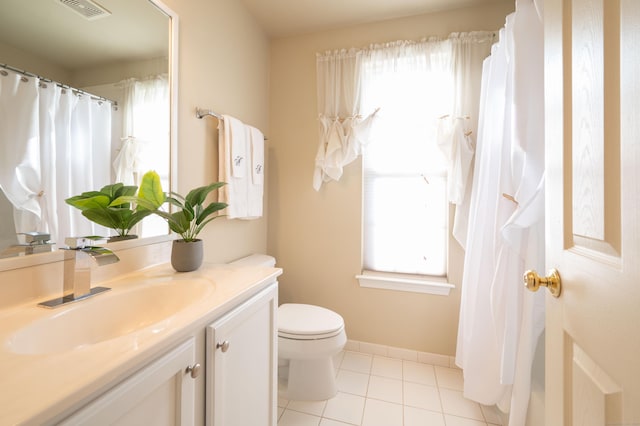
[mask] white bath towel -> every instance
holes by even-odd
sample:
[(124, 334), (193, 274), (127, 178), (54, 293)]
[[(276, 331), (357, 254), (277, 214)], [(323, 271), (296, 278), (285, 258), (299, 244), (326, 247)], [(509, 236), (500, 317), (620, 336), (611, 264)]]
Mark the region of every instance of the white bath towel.
[[(219, 136), (219, 180), (228, 183), (219, 190), (219, 200), (229, 205), (222, 213), (230, 219), (255, 219), (262, 216), (263, 177), (264, 167), (264, 138), (259, 130), (255, 129), (256, 139), (260, 138), (262, 143), (253, 145), (252, 140), (254, 132), (251, 127), (244, 124), (239, 119), (224, 115), (218, 124)], [(257, 155), (255, 163), (260, 166), (260, 173), (256, 175), (256, 180), (262, 179), (259, 184), (254, 184), (254, 172), (252, 171), (254, 162), (253, 155), (255, 151)], [(248, 153), (252, 158), (247, 158)]]

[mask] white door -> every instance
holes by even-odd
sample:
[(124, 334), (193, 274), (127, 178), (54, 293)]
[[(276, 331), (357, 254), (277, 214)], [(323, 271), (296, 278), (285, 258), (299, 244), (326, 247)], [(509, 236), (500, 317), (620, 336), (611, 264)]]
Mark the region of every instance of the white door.
[(547, 294), (546, 340), (546, 425), (639, 425), (640, 418), (640, 0), (545, 0), (545, 92), (547, 168), (547, 266), (559, 270), (563, 286), (559, 299)]

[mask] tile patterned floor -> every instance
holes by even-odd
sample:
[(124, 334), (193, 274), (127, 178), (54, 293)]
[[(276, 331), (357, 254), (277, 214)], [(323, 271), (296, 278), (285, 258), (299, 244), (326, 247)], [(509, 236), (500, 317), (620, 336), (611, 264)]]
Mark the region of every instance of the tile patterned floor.
[(337, 396), (327, 401), (314, 402), (306, 401), (289, 401), (281, 398), (278, 402), (278, 426), (343, 426), (347, 425), (368, 426), (484, 426), (502, 425), (501, 421), (494, 407), (486, 407), (465, 399), (462, 394), (463, 379), (461, 370), (457, 369), (358, 352), (344, 351), (335, 358), (334, 363), (337, 370), (337, 383), (339, 391)]

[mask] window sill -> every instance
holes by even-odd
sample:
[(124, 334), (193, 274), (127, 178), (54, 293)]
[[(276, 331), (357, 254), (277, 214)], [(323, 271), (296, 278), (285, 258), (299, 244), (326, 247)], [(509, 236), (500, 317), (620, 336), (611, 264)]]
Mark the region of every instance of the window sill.
[(451, 289), (456, 287), (448, 282), (446, 278), (399, 274), (368, 271), (364, 271), (361, 275), (355, 276), (359, 281), (361, 287), (382, 289), (438, 295), (449, 295)]

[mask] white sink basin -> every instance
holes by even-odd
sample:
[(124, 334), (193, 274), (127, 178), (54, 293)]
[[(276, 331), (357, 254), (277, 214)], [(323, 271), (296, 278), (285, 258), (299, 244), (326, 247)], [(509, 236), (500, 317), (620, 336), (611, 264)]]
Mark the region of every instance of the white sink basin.
[(160, 332), (170, 324), (170, 317), (200, 300), (206, 295), (214, 290), (214, 284), (208, 280), (201, 279), (177, 280), (132, 286), (128, 289), (115, 290), (51, 311), (44, 311), (45, 315), (40, 317), (11, 335), (6, 343), (6, 347), (9, 351), (20, 354), (47, 354), (67, 351), (102, 342), (132, 333), (152, 325), (154, 334)]

